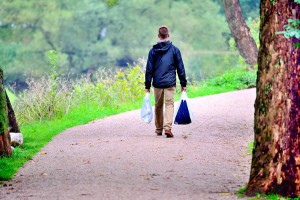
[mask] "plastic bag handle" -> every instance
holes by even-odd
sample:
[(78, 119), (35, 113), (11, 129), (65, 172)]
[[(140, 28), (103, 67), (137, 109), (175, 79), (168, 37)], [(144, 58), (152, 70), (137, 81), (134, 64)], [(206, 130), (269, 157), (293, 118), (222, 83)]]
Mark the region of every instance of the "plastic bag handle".
[(186, 92), (187, 91), (183, 91), (181, 96), (181, 100), (187, 100), (188, 98)]
[(147, 92), (145, 96), (145, 98), (147, 101), (150, 97), (150, 92)]

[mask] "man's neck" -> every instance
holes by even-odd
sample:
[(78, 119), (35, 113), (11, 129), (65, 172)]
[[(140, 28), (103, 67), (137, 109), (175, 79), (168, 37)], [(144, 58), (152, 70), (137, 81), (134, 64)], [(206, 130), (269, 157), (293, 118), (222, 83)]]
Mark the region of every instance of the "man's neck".
[(169, 38), (165, 38), (167, 39), (159, 39), (158, 43), (163, 42), (168, 42), (169, 40)]

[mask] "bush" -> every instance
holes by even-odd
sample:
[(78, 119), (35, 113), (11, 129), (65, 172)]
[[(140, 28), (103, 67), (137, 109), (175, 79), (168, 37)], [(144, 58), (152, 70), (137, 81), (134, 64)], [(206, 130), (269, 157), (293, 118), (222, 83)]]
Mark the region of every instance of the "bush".
[(214, 86), (229, 87), (235, 89), (242, 89), (251, 88), (256, 86), (256, 71), (254, 70), (250, 70), (250, 71), (240, 68), (235, 68), (237, 69), (230, 70), (225, 73), (207, 81), (205, 82), (210, 86)]
[(66, 114), (73, 105), (72, 90), (69, 82), (63, 79), (58, 79), (54, 80), (49, 77), (43, 77), (38, 80), (31, 79), (27, 80), (28, 88), (20, 95), (15, 103), (15, 109), (16, 115), (20, 124), (33, 122), (34, 121), (39, 121), (47, 119), (53, 119), (61, 117)]
[(55, 119), (60, 118), (68, 113), (70, 110), (83, 105), (90, 105), (104, 107), (112, 107), (124, 103), (133, 102), (143, 97), (144, 93), (143, 89), (144, 79), (144, 73), (142, 68), (138, 65), (125, 70), (118, 70), (113, 76), (109, 73), (103, 73), (103, 71), (98, 71), (94, 76), (88, 75), (84, 76), (79, 79), (74, 81), (70, 81), (64, 78), (59, 78), (51, 76), (47, 77), (43, 77), (37, 80), (31, 79), (27, 80), (28, 88), (20, 95), (18, 95), (18, 99), (15, 103), (15, 109), (16, 115), (20, 124), (28, 123), (38, 121)]

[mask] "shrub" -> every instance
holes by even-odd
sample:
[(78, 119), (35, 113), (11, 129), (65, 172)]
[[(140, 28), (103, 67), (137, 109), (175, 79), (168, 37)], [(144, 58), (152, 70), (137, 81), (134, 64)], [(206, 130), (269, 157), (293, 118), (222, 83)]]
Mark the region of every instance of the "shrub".
[(240, 68), (236, 68), (231, 70), (230, 70), (221, 75), (217, 76), (214, 78), (207, 81), (206, 82), (209, 86), (213, 86), (230, 87), (230, 88), (233, 87), (233, 89), (240, 89), (251, 88), (256, 86), (256, 71), (254, 70), (250, 70), (250, 71)]
[(31, 79), (27, 80), (28, 88), (20, 95), (18, 95), (18, 99), (15, 103), (15, 111), (20, 124), (28, 123), (38, 121), (60, 118), (68, 113), (70, 110), (83, 105), (88, 105), (106, 107), (112, 107), (122, 103), (134, 102), (143, 97), (144, 93), (143, 87), (144, 81), (144, 74), (142, 68), (138, 65), (136, 65), (124, 70), (117, 70), (113, 76), (109, 73), (103, 73), (103, 71), (99, 71), (94, 75), (86, 75), (74, 81), (70, 81), (64, 78), (60, 78), (51, 76), (47, 77), (43, 77), (37, 80)]
[(20, 124), (49, 119), (59, 118), (66, 114), (72, 106), (72, 91), (69, 82), (63, 79), (58, 79), (54, 80), (49, 77), (43, 77), (37, 80), (31, 79), (27, 80), (28, 88), (22, 94), (18, 95), (18, 98), (15, 103), (15, 110), (18, 120)]

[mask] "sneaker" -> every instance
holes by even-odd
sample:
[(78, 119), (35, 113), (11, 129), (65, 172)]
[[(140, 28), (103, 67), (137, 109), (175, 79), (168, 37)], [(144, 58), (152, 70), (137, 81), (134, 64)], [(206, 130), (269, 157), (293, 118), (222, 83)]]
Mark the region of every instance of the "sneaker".
[(174, 137), (171, 131), (172, 130), (165, 130), (165, 134), (167, 138), (173, 138)]
[(162, 136), (162, 131), (156, 130), (155, 133), (157, 136)]

